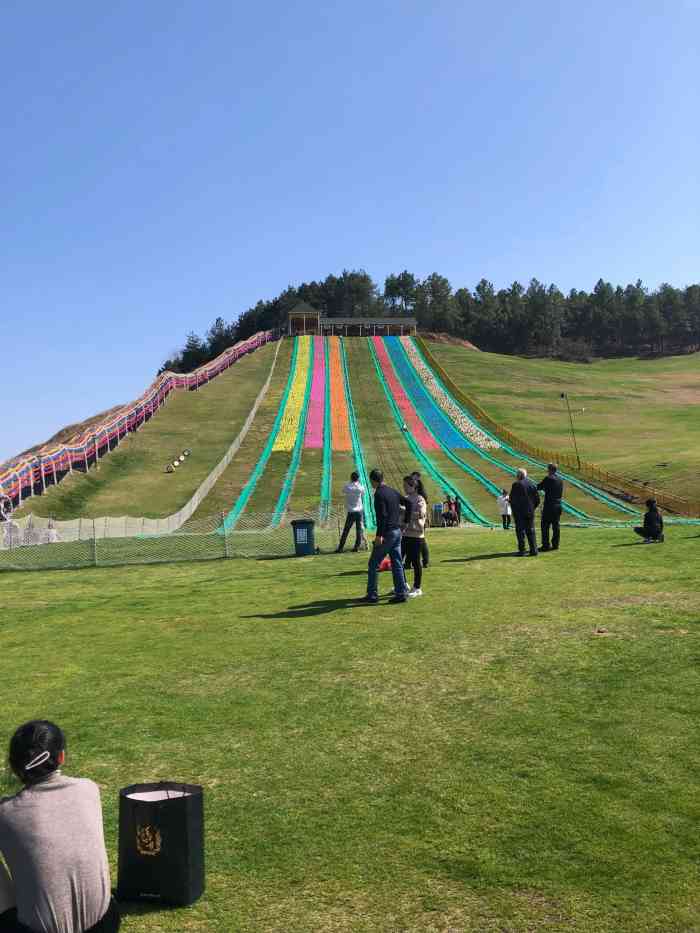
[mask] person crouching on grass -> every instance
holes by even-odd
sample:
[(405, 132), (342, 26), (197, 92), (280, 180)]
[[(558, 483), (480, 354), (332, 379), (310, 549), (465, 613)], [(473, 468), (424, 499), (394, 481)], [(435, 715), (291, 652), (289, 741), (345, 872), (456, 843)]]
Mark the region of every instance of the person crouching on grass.
[(104, 839), (99, 788), (93, 781), (62, 776), (61, 769), (65, 761), (65, 738), (60, 728), (48, 720), (35, 720), (20, 726), (10, 740), (8, 765), (24, 786), (15, 796), (0, 798), (0, 850), (11, 875), (11, 880), (0, 864), (0, 933), (114, 933), (120, 926), (119, 910), (111, 897), (110, 878)]
[(663, 524), (663, 518), (659, 510), (655, 499), (651, 498), (646, 501), (647, 511), (644, 516), (644, 520), (643, 527), (635, 527), (634, 532), (642, 537), (645, 544), (654, 543), (660, 543), (664, 542)]
[(363, 601), (373, 604), (378, 603), (378, 568), (386, 554), (390, 556), (394, 586), (394, 595), (389, 601), (393, 603), (403, 603), (407, 601), (408, 593), (401, 556), (401, 528), (400, 509), (403, 505), (406, 511), (404, 522), (410, 523), (412, 506), (411, 501), (384, 483), (382, 472), (376, 468), (371, 471), (369, 478), (374, 491), (374, 503), (377, 529), (373, 548), (368, 563), (367, 593)]
[(406, 476), (403, 481), (404, 491), (411, 504), (410, 515), (402, 526), (402, 550), (405, 554), (407, 561), (407, 566), (413, 568), (414, 574), (413, 588), (407, 593), (410, 598), (423, 596), (421, 587), (422, 581), (421, 550), (421, 544), (424, 539), (424, 532), (427, 514), (427, 505), (425, 500), (416, 490), (415, 481), (412, 476)]

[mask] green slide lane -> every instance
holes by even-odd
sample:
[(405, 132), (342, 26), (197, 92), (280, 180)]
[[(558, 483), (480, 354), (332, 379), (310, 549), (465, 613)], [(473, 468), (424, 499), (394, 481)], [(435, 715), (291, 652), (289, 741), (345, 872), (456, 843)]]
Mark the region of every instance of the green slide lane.
[[(452, 496), (460, 500), (463, 516), (475, 523), (487, 527), (491, 527), (495, 524), (491, 522), (478, 512), (460, 490), (455, 487), (424, 452), (414, 439), (410, 431), (404, 431), (404, 436), (415, 457), (432, 477), (442, 488), (449, 491)], [(394, 419), (399, 428), (403, 425), (403, 418), (393, 397), (385, 378), (371, 339), (367, 337), (367, 343), (377, 376), (382, 386), (386, 398), (389, 403)]]
[(290, 465), (286, 475), (272, 516), (271, 527), (277, 527), (283, 517), (295, 480), (301, 458), (306, 431), (307, 418), (314, 367), (314, 343), (312, 338), (309, 342), (309, 361), (306, 385), (297, 434), (294, 445)]
[(226, 531), (233, 529), (253, 493), (269, 459), (280, 428), (288, 397), (290, 393), (298, 358), (298, 340), (295, 336), (287, 382), (273, 426), (264, 449), (236, 501), (224, 520), (223, 527)]
[(350, 384), (347, 356), (344, 339), (340, 337), (340, 349), (344, 384), (355, 464), (366, 492), (365, 503), (365, 519), (367, 531), (376, 531), (376, 518), (374, 510), (373, 498), (363, 449), (360, 439)]

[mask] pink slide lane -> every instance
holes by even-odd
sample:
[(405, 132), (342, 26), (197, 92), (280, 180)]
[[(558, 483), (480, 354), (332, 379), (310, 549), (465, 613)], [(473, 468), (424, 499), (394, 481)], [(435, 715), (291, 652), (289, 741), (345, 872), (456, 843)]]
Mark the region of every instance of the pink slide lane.
[(423, 450), (439, 450), (439, 445), (428, 431), (418, 416), (414, 407), (406, 395), (396, 375), (386, 350), (383, 339), (375, 336), (373, 340), (374, 346), (382, 371), (391, 393), (412, 436)]
[(314, 345), (313, 374), (307, 418), (307, 426), (304, 447), (309, 448), (323, 448), (324, 415), (325, 411), (325, 367), (324, 338), (320, 336), (314, 336)]

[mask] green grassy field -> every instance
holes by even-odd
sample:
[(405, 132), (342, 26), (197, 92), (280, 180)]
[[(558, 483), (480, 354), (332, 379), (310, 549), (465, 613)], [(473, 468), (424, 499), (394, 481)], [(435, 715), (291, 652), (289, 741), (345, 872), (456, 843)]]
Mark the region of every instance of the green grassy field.
[[(244, 357), (198, 392), (179, 391), (172, 394), (163, 408), (151, 421), (101, 461), (99, 469), (92, 468), (87, 475), (76, 473), (68, 477), (58, 487), (50, 487), (46, 495), (26, 501), (21, 512), (66, 519), (78, 517), (123, 516), (165, 517), (182, 507), (221, 458), (240, 430), (269, 372), (276, 346), (271, 343)], [(174, 474), (165, 474), (165, 465), (187, 446), (193, 453)]]
[(482, 405), (495, 418), (528, 442), (557, 450), (572, 450), (568, 417), (560, 392), (569, 394), (581, 457), (643, 481), (650, 481), (682, 495), (695, 495), (700, 461), (700, 420), (697, 415), (700, 398), (700, 358), (698, 354), (650, 360), (631, 359), (603, 360), (588, 365), (473, 352), (433, 342), (429, 346), (455, 382)]
[(206, 794), (208, 887), (204, 900), (186, 911), (127, 910), (125, 933), (392, 931), (612, 931), (671, 933), (698, 930), (697, 781), (699, 750), (697, 531), (677, 527), (662, 546), (644, 547), (623, 531), (565, 530), (562, 551), (532, 559), (512, 558), (513, 536), (502, 532), (435, 532), (431, 537), (432, 565), (424, 579), (425, 596), (402, 606), (358, 606), (353, 599), (364, 591), (364, 557), (352, 555), (242, 563), (238, 561), (60, 572), (8, 576), (3, 601), (3, 733), (35, 715), (57, 720), (68, 732), (68, 773), (94, 777), (102, 787), (108, 847), (114, 869), (118, 789), (132, 782), (167, 778), (202, 783)]
[(347, 554), (287, 561), (227, 562), (13, 575), (4, 598), (4, 732), (32, 716), (55, 718), (69, 733), (69, 773), (92, 775), (103, 789), (108, 845), (114, 864), (117, 789), (134, 781), (169, 778), (202, 783), (206, 791), (208, 890), (203, 902), (188, 910), (130, 914), (125, 931), (448, 931), (555, 930), (688, 931), (698, 929), (697, 827), (698, 609), (695, 530), (674, 529), (663, 546), (636, 545), (629, 532), (565, 531), (563, 551), (534, 559), (512, 559), (513, 536), (500, 532), (434, 532), (424, 597), (402, 606), (363, 607), (353, 601), (364, 589), (364, 558)]

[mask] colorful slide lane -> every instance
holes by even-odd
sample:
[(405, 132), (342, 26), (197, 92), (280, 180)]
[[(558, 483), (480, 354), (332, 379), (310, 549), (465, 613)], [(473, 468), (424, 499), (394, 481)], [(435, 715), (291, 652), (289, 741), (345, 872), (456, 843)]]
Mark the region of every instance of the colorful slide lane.
[(313, 379), (312, 379), (304, 448), (319, 449), (323, 448), (324, 440), (324, 430), (326, 399), (325, 395), (326, 379), (325, 346), (323, 337), (315, 336), (313, 340)]
[(271, 523), (272, 527), (277, 527), (283, 518), (294, 484), (299, 467), (307, 423), (309, 404), (315, 368), (314, 346), (310, 337), (300, 337), (300, 356), (291, 390), (287, 403), (279, 438), (273, 450), (291, 450), (291, 458), (273, 514)]
[[(396, 369), (397, 374), (408, 395), (437, 437), (445, 454), (465, 472), (475, 479), (495, 497), (500, 493), (500, 487), (480, 471), (454, 452), (457, 445), (448, 444), (448, 440), (454, 433), (456, 429), (445, 413), (439, 409), (413, 364), (400, 338), (388, 337), (386, 341), (390, 358)], [(460, 434), (461, 442), (459, 446), (491, 464), (507, 475), (514, 476), (516, 471), (513, 466), (504, 462)], [(564, 511), (578, 522), (589, 523), (596, 520), (588, 514), (570, 503), (563, 502)], [(449, 424), (450, 430), (446, 430), (445, 424)]]
[(392, 396), (409, 431), (421, 448), (425, 450), (438, 450), (439, 446), (434, 437), (426, 428), (397, 378), (389, 359), (386, 346), (383, 337), (371, 337), (373, 347)]
[[(492, 446), (501, 449), (502, 454), (541, 469), (546, 469), (544, 464), (511, 448), (471, 417), (456, 401), (449, 393), (438, 376), (423, 357), (420, 349), (412, 338), (398, 338), (411, 363), (421, 375), (423, 385), (428, 392), (434, 384), (436, 389), (468, 422), (478, 432), (492, 442)], [(589, 502), (598, 503), (605, 508), (628, 516), (627, 521), (638, 518), (638, 510), (623, 503), (586, 482), (562, 472), (562, 477), (577, 491), (580, 497), (590, 497)], [(472, 443), (468, 445), (478, 455), (506, 472), (515, 473), (515, 468), (486, 452), (487, 444), (477, 443), (471, 432), (465, 432)], [(625, 520), (592, 516), (568, 503), (563, 506), (572, 517), (597, 524), (626, 523)], [(440, 399), (435, 392), (431, 392), (434, 401), (444, 407)]]
[(327, 339), (330, 379), (330, 408), (332, 439), (332, 451), (337, 452), (350, 452), (353, 448), (349, 412), (351, 405), (346, 393), (341, 352), (341, 338), (334, 336)]
[(238, 497), (223, 521), (223, 528), (228, 531), (232, 530), (248, 504), (269, 461), (279, 437), (283, 421), (287, 412), (288, 403), (298, 372), (300, 355), (299, 350), (300, 341), (305, 338), (294, 338), (293, 347), (288, 379), (282, 396), (278, 412), (264, 448)]
[[(406, 426), (403, 434), (407, 444), (418, 461), (439, 487), (460, 500), (462, 507), (462, 514), (467, 520), (489, 528), (493, 523), (483, 516), (463, 494), (436, 465), (434, 461), (425, 451), (430, 450), (440, 455), (444, 450), (418, 415), (405, 393), (387, 353), (384, 340), (380, 337), (367, 338), (368, 344), (378, 377), (397, 424)], [(399, 399), (403, 400), (403, 405), (399, 405)], [(427, 437), (428, 443), (423, 442)]]

